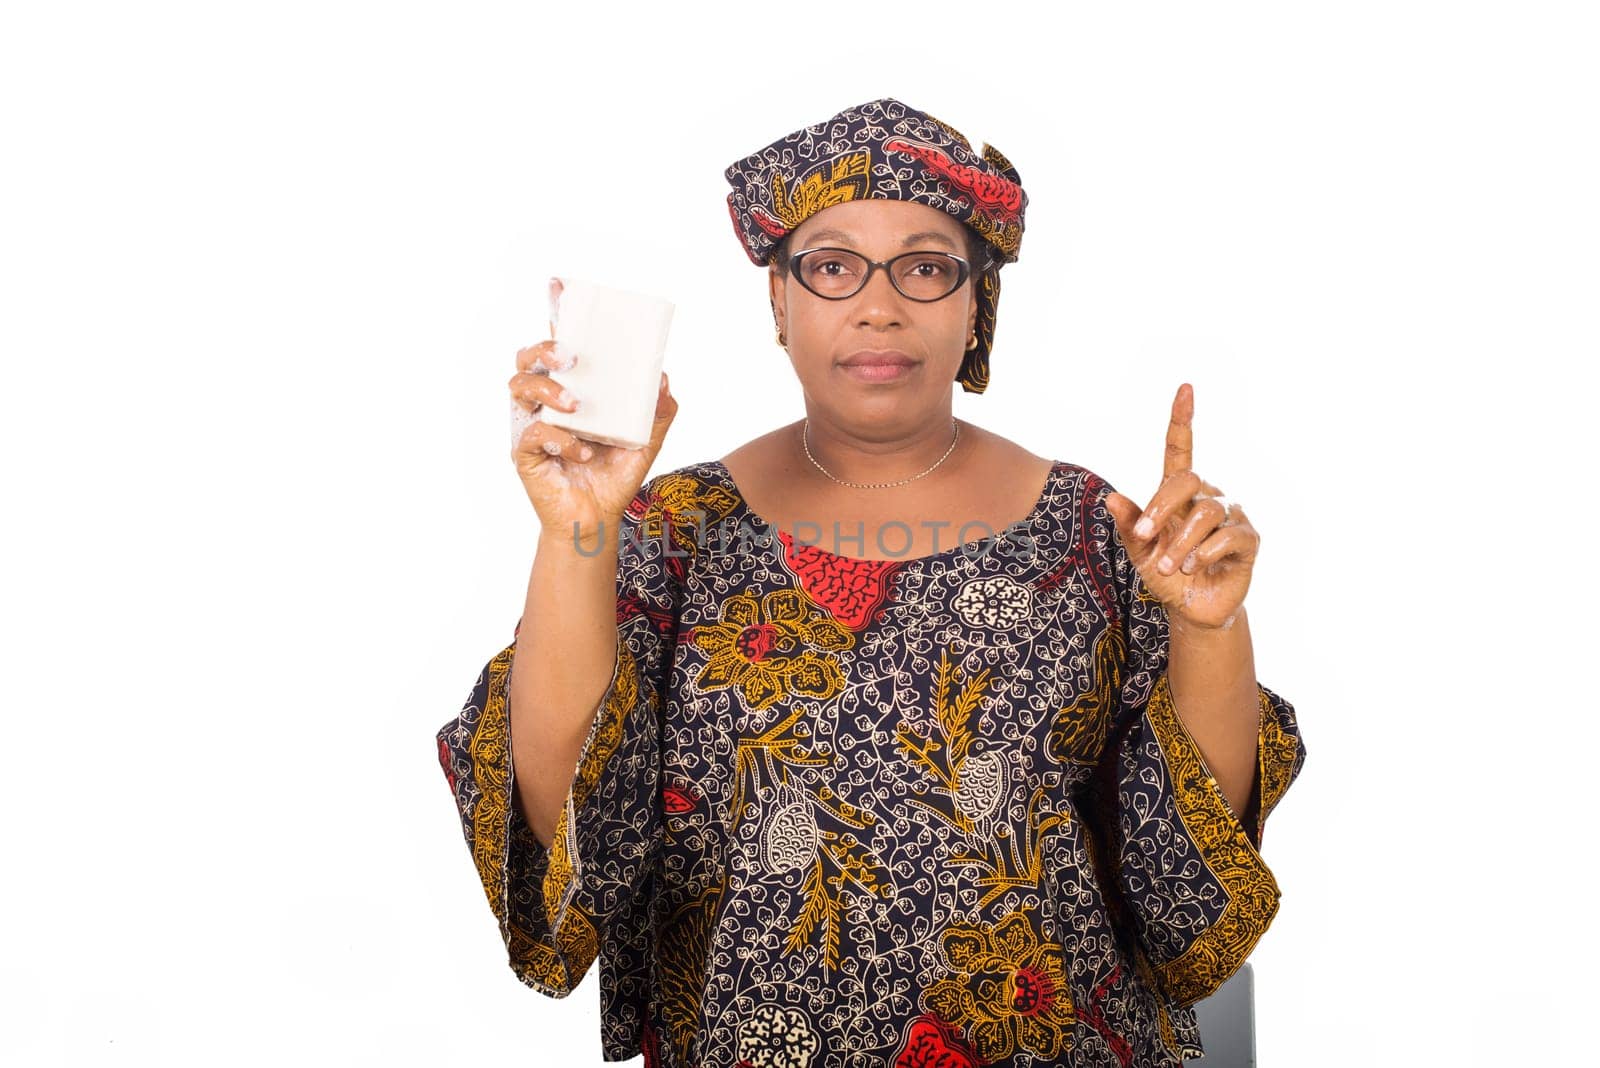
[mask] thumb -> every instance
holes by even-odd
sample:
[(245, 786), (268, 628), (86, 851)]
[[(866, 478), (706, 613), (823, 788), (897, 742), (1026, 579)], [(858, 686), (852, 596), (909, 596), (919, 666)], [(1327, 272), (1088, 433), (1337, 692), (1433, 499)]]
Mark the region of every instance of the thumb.
[(669, 427), (673, 421), (678, 409), (678, 403), (671, 394), (667, 375), (663, 371), (658, 395), (650, 442), (646, 448), (652, 463), (662, 446)]
[(1104, 501), (1107, 511), (1111, 514), (1125, 545), (1131, 548), (1145, 540), (1136, 536), (1133, 529), (1141, 511), (1140, 507), (1131, 499), (1113, 490), (1106, 494)]

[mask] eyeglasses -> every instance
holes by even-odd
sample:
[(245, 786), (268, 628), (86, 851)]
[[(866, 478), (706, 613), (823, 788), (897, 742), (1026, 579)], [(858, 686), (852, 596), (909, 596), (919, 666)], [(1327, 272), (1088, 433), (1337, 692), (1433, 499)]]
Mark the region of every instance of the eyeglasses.
[[(933, 251), (908, 252), (886, 261), (872, 261), (857, 253), (841, 248), (812, 248), (796, 252), (788, 261), (789, 272), (810, 292), (825, 299), (839, 300), (851, 297), (862, 289), (876, 269), (884, 269), (896, 290), (908, 299), (919, 302), (939, 301), (957, 291), (970, 277), (973, 268), (965, 258), (949, 253)], [(987, 259), (978, 270), (989, 267)]]

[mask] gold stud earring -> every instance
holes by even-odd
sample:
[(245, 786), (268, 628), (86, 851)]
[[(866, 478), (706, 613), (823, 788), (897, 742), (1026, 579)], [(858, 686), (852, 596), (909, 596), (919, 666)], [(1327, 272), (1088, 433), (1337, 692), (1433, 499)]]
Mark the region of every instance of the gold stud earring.
[(780, 328), (776, 334), (776, 342), (779, 346), (786, 347), (787, 343)]
[(966, 351), (974, 351), (978, 346), (978, 339), (976, 334), (974, 331), (966, 347)]

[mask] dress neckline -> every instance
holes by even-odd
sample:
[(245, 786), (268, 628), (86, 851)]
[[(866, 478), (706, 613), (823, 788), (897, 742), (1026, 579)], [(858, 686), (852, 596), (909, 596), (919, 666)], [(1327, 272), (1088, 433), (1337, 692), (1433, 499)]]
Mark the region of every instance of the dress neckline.
[(734, 517), (755, 530), (772, 529), (786, 545), (800, 548), (809, 553), (850, 566), (921, 565), (961, 555), (974, 557), (987, 555), (990, 549), (1010, 531), (1032, 528), (1048, 508), (1056, 493), (1058, 480), (1067, 467), (1061, 460), (1054, 460), (1047, 472), (1041, 492), (1027, 515), (1004, 528), (985, 537), (922, 556), (875, 558), (856, 557), (835, 553), (816, 545), (793, 542), (792, 532), (779, 528), (754, 511), (724, 463), (718, 458), (710, 462), (735, 499)]

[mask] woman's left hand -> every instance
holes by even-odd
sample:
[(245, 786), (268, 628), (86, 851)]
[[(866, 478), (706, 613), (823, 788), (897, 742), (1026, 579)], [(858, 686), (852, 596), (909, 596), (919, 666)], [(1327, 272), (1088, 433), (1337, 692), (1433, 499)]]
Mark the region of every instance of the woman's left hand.
[(1166, 440), (1163, 482), (1142, 513), (1133, 500), (1115, 491), (1107, 495), (1106, 504), (1145, 586), (1167, 609), (1169, 620), (1199, 628), (1227, 628), (1241, 609), (1258, 551), (1260, 537), (1238, 504), (1219, 499), (1221, 491), (1192, 471), (1192, 421), (1194, 402), (1192, 385), (1183, 383), (1174, 400)]

